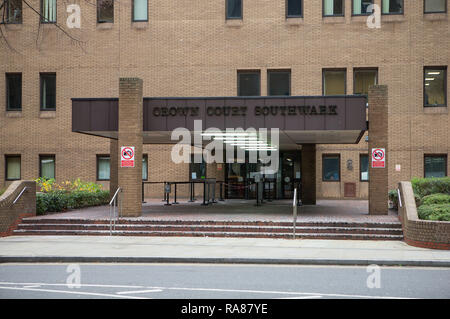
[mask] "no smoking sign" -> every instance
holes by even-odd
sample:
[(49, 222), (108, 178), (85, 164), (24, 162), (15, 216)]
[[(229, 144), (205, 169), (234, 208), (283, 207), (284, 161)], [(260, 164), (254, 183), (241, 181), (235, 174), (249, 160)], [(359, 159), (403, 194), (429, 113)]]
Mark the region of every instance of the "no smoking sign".
[(133, 146), (124, 146), (122, 147), (121, 148), (121, 167), (134, 167), (135, 165), (135, 147)]
[(383, 148), (376, 148), (372, 149), (372, 168), (385, 168), (385, 157), (386, 159), (385, 149)]

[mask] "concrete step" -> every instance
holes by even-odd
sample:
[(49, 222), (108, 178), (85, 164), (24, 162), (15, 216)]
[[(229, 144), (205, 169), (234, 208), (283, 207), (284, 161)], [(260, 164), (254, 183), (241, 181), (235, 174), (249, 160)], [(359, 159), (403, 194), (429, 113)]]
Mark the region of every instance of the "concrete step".
[[(280, 226), (238, 225), (170, 225), (133, 224), (116, 224), (115, 230), (123, 232), (133, 232), (140, 231), (151, 232), (155, 231), (170, 232), (199, 232), (203, 233), (208, 232), (255, 233), (279, 233), (290, 234), (294, 231), (292, 226)], [(344, 227), (326, 226), (296, 226), (296, 233), (322, 233), (345, 234), (375, 234), (398, 235), (402, 235), (402, 228), (396, 228)], [(48, 224), (40, 223), (35, 224), (27, 223), (17, 225), (19, 230), (24, 230), (43, 231), (47, 230), (88, 231), (104, 231), (109, 230), (109, 224), (72, 224), (74, 223), (64, 224), (58, 223), (54, 224), (46, 223)]]
[[(202, 232), (198, 231), (192, 232), (164, 231), (129, 231), (117, 230), (113, 231), (113, 236), (155, 236), (166, 237), (170, 236), (179, 237), (230, 237), (253, 238), (278, 238), (291, 239), (293, 238), (292, 234), (282, 233), (254, 232)], [(339, 239), (362, 240), (402, 240), (404, 236), (400, 235), (376, 234), (361, 234), (327, 233), (296, 233), (296, 239)], [(78, 235), (101, 236), (106, 236), (110, 234), (109, 230), (41, 230), (19, 229), (14, 231), (14, 235)]]

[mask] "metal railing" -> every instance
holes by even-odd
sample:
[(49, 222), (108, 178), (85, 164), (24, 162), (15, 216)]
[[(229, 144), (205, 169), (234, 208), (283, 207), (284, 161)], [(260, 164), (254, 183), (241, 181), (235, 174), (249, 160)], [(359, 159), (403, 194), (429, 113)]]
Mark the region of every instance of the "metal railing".
[(25, 186), (15, 199), (10, 206), (12, 206), (20, 199), (23, 194), (28, 188), (29, 187)]
[[(118, 220), (121, 216), (122, 218), (122, 199), (120, 195), (122, 191), (123, 190), (119, 187), (118, 187), (109, 204), (110, 208), (110, 237), (112, 234), (113, 229), (115, 231), (116, 224), (116, 220)], [(117, 209), (117, 219), (116, 216), (116, 207)]]

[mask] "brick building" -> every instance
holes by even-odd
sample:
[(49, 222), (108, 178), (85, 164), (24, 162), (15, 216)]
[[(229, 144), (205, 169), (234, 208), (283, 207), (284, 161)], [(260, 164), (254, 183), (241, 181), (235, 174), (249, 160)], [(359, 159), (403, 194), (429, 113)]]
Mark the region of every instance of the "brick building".
[[(9, 0), (1, 29), (6, 40), (2, 39), (0, 59), (0, 101), (4, 105), (0, 115), (0, 188), (17, 179), (33, 179), (43, 175), (61, 180), (80, 178), (109, 185), (110, 143), (108, 139), (72, 132), (72, 98), (119, 98), (119, 77), (135, 77), (143, 79), (143, 97), (199, 97), (268, 96), (275, 95), (306, 96), (367, 94), (369, 86), (375, 84), (387, 85), (389, 90), (387, 134), (389, 142), (387, 151), (389, 187), (394, 188), (399, 181), (415, 177), (448, 175), (449, 131), (450, 118), (447, 105), (450, 26), (447, 11), (447, 0), (329, 1), (288, 0), (142, 1), (98, 1), (97, 6), (84, 1), (74, 0), (81, 8), (81, 28), (68, 29), (66, 2), (53, 0), (27, 0), (40, 16), (20, 0)], [(315, 186), (317, 198), (368, 198), (368, 137), (366, 132), (355, 144), (319, 144), (315, 146)], [(174, 164), (169, 160), (172, 144), (145, 144), (142, 151), (144, 155), (143, 177), (149, 181), (189, 180), (193, 174), (245, 183), (251, 171), (248, 166), (206, 165)], [(291, 197), (292, 180), (303, 174), (300, 163), (301, 147), (281, 153), (281, 162), (286, 168), (278, 178), (278, 197)], [(366, 9), (372, 2), (380, 8), (380, 28), (368, 27)], [(146, 196), (161, 196), (162, 187), (149, 185), (146, 189)], [(242, 193), (230, 191), (228, 197), (243, 197)], [(187, 189), (180, 189), (181, 194), (187, 195)]]

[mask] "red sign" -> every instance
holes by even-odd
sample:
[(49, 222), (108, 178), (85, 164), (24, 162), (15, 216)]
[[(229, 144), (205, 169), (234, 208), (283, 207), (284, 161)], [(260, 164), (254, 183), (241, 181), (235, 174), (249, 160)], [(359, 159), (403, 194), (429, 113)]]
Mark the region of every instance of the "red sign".
[(384, 148), (374, 148), (376, 149), (372, 149), (372, 168), (385, 168), (385, 157), (386, 157)]
[(135, 165), (135, 150), (134, 146), (129, 146), (131, 147), (121, 147), (121, 167), (134, 167)]

